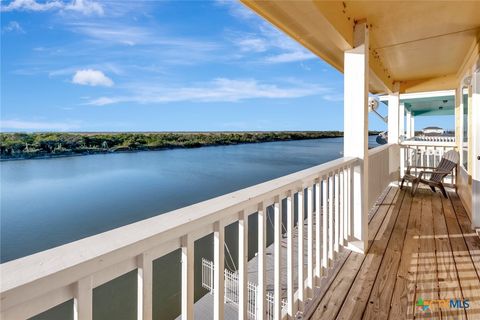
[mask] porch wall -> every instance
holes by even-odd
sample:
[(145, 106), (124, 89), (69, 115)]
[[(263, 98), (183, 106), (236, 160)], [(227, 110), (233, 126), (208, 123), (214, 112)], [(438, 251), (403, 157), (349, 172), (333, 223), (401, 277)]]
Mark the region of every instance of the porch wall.
[[(467, 172), (460, 163), (458, 170), (457, 192), (466, 210), (469, 217), (473, 223), (476, 219), (472, 215), (473, 211), (472, 206), (472, 169), (474, 154), (472, 149), (475, 138), (472, 133), (472, 127), (471, 125), (473, 121), (472, 112), (472, 90), (469, 90), (469, 121), (470, 125), (468, 130), (469, 134), (468, 141), (468, 155), (469, 159)], [(456, 92), (455, 123), (456, 137), (458, 151), (462, 154), (463, 130), (463, 103), (462, 94), (463, 80), (474, 73), (476, 64), (480, 57), (480, 42), (477, 42), (465, 60), (462, 67), (458, 72), (458, 81)]]

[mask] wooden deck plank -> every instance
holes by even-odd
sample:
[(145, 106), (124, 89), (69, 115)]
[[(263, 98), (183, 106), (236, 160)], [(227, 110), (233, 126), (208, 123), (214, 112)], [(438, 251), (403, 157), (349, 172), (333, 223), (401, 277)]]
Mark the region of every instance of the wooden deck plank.
[(478, 275), (480, 275), (480, 239), (476, 233), (471, 227), (471, 222), (469, 217), (458, 195), (454, 192), (450, 192), (449, 197), (453, 205), (454, 210), (459, 224), (461, 229), (471, 257), (476, 269)]
[[(435, 237), (436, 255), (436, 260), (438, 277), (439, 293), (439, 299), (448, 301), (453, 298), (458, 298), (463, 299), (454, 259), (448, 236), (448, 232), (445, 220), (445, 217), (439, 192), (432, 197), (433, 224)], [(466, 317), (465, 311), (461, 309), (450, 308), (449, 302), (448, 304), (439, 304), (442, 319), (465, 319)]]
[(391, 319), (413, 319), (415, 304), (415, 283), (417, 272), (417, 266), (416, 259), (418, 255), (419, 247), (419, 241), (421, 221), (421, 206), (422, 202), (421, 197), (417, 196), (412, 199), (410, 215), (405, 238), (405, 242), (400, 260), (395, 286), (388, 318)]
[[(321, 277), (320, 287), (315, 287), (315, 291), (314, 298), (307, 303), (304, 314), (304, 318), (309, 319), (316, 311), (318, 305), (323, 298), (325, 294), (329, 289), (335, 279), (336, 275), (346, 262), (351, 253), (350, 251), (345, 249), (345, 251), (341, 255), (341, 259), (339, 259), (331, 273), (329, 272), (333, 276)], [(369, 213), (369, 231), (375, 231), (377, 232), (384, 218), (382, 218), (382, 212), (378, 213), (379, 209), (391, 205), (397, 192), (397, 188), (387, 187), (377, 201)], [(371, 220), (377, 216), (377, 212), (381, 219), (378, 218), (373, 221)]]
[(407, 226), (409, 218), (412, 199), (410, 193), (407, 192), (401, 204), (399, 215), (383, 258), (382, 262), (369, 298), (369, 302), (363, 315), (363, 319), (387, 319), (389, 311), (395, 283), (398, 268), (404, 243)]
[[(443, 208), (451, 246), (460, 284), (460, 288), (464, 298), (470, 300), (470, 307), (464, 311), (466, 311), (467, 319), (478, 319), (480, 316), (480, 282), (460, 227), (451, 201), (452, 200), (443, 198), (441, 198)], [(451, 297), (455, 299), (457, 297)]]
[[(364, 255), (352, 252), (345, 263), (328, 290), (320, 301), (316, 310), (310, 318), (311, 319), (334, 319), (343, 303), (343, 301), (348, 292), (365, 257)], [(375, 214), (369, 224), (369, 240), (373, 241), (379, 233), (379, 229), (384, 223), (388, 223), (386, 217), (390, 207), (395, 202), (395, 198), (400, 195), (396, 188), (391, 188), (391, 189)]]
[(398, 214), (401, 209), (401, 204), (405, 194), (404, 190), (399, 192), (393, 201), (394, 206), (390, 206), (385, 220), (371, 245), (359, 271), (336, 319), (361, 319), (367, 303), (370, 293), (375, 281), (377, 273), (382, 261), (382, 258), (389, 242), (397, 220)]
[[(412, 198), (403, 191), (399, 191), (392, 199), (392, 191), (398, 189), (393, 187), (383, 200), (369, 226), (371, 245), (368, 253), (364, 256), (352, 252), (323, 296), (311, 319), (380, 319), (480, 319), (480, 239), (470, 228), (470, 221), (456, 193), (450, 193), (450, 200), (424, 189), (419, 190), (416, 196)], [(430, 310), (424, 311), (416, 307), (418, 297), (427, 300), (436, 299)], [(466, 299), (470, 301), (470, 307), (466, 309), (455, 309), (450, 306), (450, 299), (462, 301)], [(376, 225), (377, 232), (374, 236), (370, 230)]]
[[(417, 270), (416, 289), (416, 301), (425, 300), (439, 300), (439, 294), (436, 259), (435, 252), (436, 248), (435, 243), (433, 225), (432, 202), (432, 194), (429, 190), (421, 189), (419, 193), (427, 193), (422, 199), (421, 233), (420, 238), (420, 248), (417, 260), (418, 264)], [(432, 306), (424, 311), (422, 308), (415, 308), (415, 318), (424, 319), (441, 319), (441, 314), (438, 306)]]

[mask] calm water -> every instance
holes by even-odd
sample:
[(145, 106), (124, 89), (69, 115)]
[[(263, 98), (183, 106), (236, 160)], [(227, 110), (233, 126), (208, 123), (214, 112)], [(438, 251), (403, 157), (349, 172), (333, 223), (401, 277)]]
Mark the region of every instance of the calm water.
[[(1, 261), (4, 262), (89, 236), (249, 186), (341, 157), (343, 145), (342, 138), (252, 144), (130, 153), (94, 155), (78, 157), (0, 162), (1, 176)], [(164, 284), (171, 289), (154, 288), (157, 299), (175, 305), (179, 300), (177, 289), (177, 281)], [(174, 253), (155, 264), (156, 273), (164, 273), (170, 270), (177, 270), (178, 253)], [(110, 297), (119, 291), (119, 287), (105, 285), (95, 289), (94, 295)], [(113, 310), (101, 310), (97, 307), (97, 319), (114, 318), (107, 315)], [(202, 254), (202, 247), (207, 246), (211, 239), (205, 239), (204, 244), (198, 243), (198, 254)], [(164, 314), (158, 318), (172, 318), (176, 311), (168, 315), (157, 310), (156, 314)], [(134, 275), (123, 281), (123, 285), (136, 280)], [(375, 146), (374, 137), (370, 137), (370, 144)], [(175, 279), (179, 274), (172, 271)], [(209, 256), (208, 252), (203, 252), (203, 256)], [(203, 293), (196, 293), (197, 298)], [(121, 318), (127, 319), (126, 313)]]

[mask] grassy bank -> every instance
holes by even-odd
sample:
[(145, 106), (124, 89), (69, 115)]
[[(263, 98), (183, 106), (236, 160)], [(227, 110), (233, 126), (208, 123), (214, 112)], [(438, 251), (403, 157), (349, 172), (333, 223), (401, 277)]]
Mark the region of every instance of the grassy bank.
[(174, 148), (193, 148), (205, 146), (226, 145), (245, 143), (252, 143), (295, 140), (327, 138), (344, 136), (342, 131), (309, 131), (305, 132), (220, 132), (198, 133), (91, 133), (0, 133), (0, 159), (23, 159), (47, 157), (90, 154), (125, 151), (133, 151), (156, 150)]

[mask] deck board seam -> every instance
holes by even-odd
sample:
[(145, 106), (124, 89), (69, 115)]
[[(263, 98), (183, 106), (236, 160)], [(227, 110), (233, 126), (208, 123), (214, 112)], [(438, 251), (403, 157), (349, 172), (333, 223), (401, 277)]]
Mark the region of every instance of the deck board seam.
[[(338, 277), (342, 269), (339, 269), (332, 282), (330, 283), (329, 287), (318, 301), (318, 302), (313, 310), (312, 314), (307, 317), (310, 318), (315, 315), (316, 309), (317, 311), (319, 307), (325, 297), (326, 293), (329, 291), (330, 287), (335, 281)], [(381, 218), (381, 222), (379, 223), (377, 228), (375, 231), (375, 238), (382, 226), (387, 215), (388, 209), (386, 210), (385, 215)], [(381, 204), (383, 203), (393, 188), (389, 186), (389, 191), (384, 194), (381, 200), (380, 204)], [(369, 222), (378, 214), (378, 210), (380, 209), (380, 205), (378, 205), (374, 215), (372, 215), (372, 219)], [(394, 191), (393, 199), (394, 199), (399, 191), (397, 188)], [(351, 257), (351, 251), (349, 254), (349, 260)], [(345, 291), (347, 292), (345, 296), (343, 297), (347, 297), (348, 291)], [(360, 269), (361, 268), (359, 268), (356, 274), (357, 275)], [(389, 207), (392, 205), (390, 202)], [(347, 262), (348, 258), (344, 261)], [(337, 317), (338, 313), (334, 316)], [(364, 258), (363, 260), (362, 258), (362, 264), (363, 262)]]
[[(449, 245), (455, 271), (456, 279), (457, 284), (460, 291), (461, 298), (464, 299), (464, 293), (461, 285), (459, 272), (457, 264), (454, 259), (454, 253), (452, 248), (451, 239), (448, 235), (448, 243)], [(445, 214), (445, 209), (444, 204), (441, 199), (439, 199), (441, 207), (443, 218), (445, 225), (445, 229), (446, 229), (448, 234), (449, 234), (448, 229), (447, 222)], [(465, 318), (468, 318), (466, 313), (463, 309), (463, 314)], [(456, 214), (455, 210), (454, 211)]]
[[(462, 238), (464, 242), (468, 252), (471, 261), (478, 279), (480, 280), (480, 275), (476, 267), (476, 265), (471, 252), (470, 247), (468, 243), (465, 238), (465, 233), (461, 223), (460, 223), (457, 211), (458, 210), (460, 210), (455, 206), (451, 197), (449, 197), (449, 199), (452, 205), (459, 228), (462, 234)], [(471, 221), (467, 213), (465, 217), (471, 224)]]
[[(386, 251), (387, 251), (390, 244), (390, 241), (393, 234), (399, 218), (401, 209), (404, 204), (404, 202), (406, 195), (406, 193), (407, 192), (403, 191), (403, 197), (401, 200), (400, 206), (399, 210), (395, 219), (394, 228), (391, 230), (389, 238), (384, 252), (381, 259), (373, 284), (370, 290), (370, 294), (362, 314), (362, 320), (365, 316), (365, 313), (368, 307), (368, 302), (370, 299), (373, 289), (374, 288), (378, 278), (379, 272), (383, 264), (385, 256)], [(408, 221), (410, 217), (410, 210), (409, 208), (407, 223), (405, 227), (405, 235), (406, 233), (406, 229), (408, 225)], [(403, 251), (403, 243), (402, 246), (402, 250), (399, 252)], [(391, 303), (391, 298), (390, 296), (390, 301), (389, 306)], [(397, 266), (397, 273), (398, 271), (398, 267), (399, 263)], [(410, 202), (410, 207), (411, 205), (411, 200)], [(393, 295), (393, 291), (392, 291), (392, 297)]]
[[(405, 247), (404, 246), (406, 239), (408, 231), (408, 227), (410, 223), (410, 219), (412, 219), (412, 214), (411, 212), (413, 204), (413, 196), (410, 200), (409, 209), (409, 215), (405, 229), (403, 240), (402, 250), (400, 250), (400, 258), (398, 262), (395, 281), (390, 299), (389, 307), (387, 315), (387, 319), (391, 318), (390, 317), (390, 313), (392, 304), (393, 295), (394, 297), (397, 281), (399, 277), (399, 271), (402, 260), (403, 254), (402, 254)], [(402, 201), (402, 205), (403, 207), (403, 203)]]
[[(450, 196), (447, 200), (442, 201), (442, 209), (444, 205), (444, 201), (447, 201), (447, 205), (449, 203), (451, 207), (451, 211), (453, 212), (455, 221), (457, 226), (459, 230), (462, 234), (462, 238), (465, 248), (468, 252), (468, 255), (470, 259), (470, 262), (473, 268), (476, 269), (473, 261), (471, 255), (469, 248), (466, 242), (464, 237), (462, 228), (457, 216), (457, 211), (455, 210), (455, 206)], [(461, 293), (462, 296), (465, 297), (465, 291), (467, 290), (462, 283), (461, 273), (458, 272), (457, 263), (458, 255), (453, 254), (454, 259), (456, 267), (458, 274), (458, 280)], [(452, 230), (453, 226), (446, 223), (450, 244), (452, 240), (450, 236), (452, 234)], [(470, 318), (468, 313), (465, 309), (466, 319)], [(477, 276), (478, 281), (478, 274), (475, 269)], [(453, 245), (452, 248), (452, 253), (454, 253), (453, 250)], [(466, 281), (465, 277), (463, 280)]]
[[(364, 265), (365, 259), (368, 254), (370, 251), (371, 247), (370, 246), (367, 252), (364, 256), (362, 260), (362, 262), (358, 270), (357, 271), (355, 276), (349, 287), (344, 299), (343, 300), (342, 304), (335, 314), (334, 318), (337, 318), (339, 314), (345, 305), (346, 301), (346, 296), (347, 298), (349, 294), (358, 277), (358, 276)], [(396, 201), (395, 204), (392, 199), (392, 202), (388, 204), (388, 207), (382, 220), (377, 230), (373, 239), (375, 239), (380, 231), (384, 223), (388, 223), (389, 222), (385, 220), (391, 207), (396, 205)], [(401, 191), (402, 190), (397, 189), (393, 197), (394, 200), (397, 195), (402, 196), (402, 202), (405, 195), (405, 192)], [(382, 204), (384, 203), (383, 202), (386, 198), (386, 196), (382, 199)], [(401, 207), (401, 205), (400, 204), (399, 211)], [(397, 219), (398, 215), (398, 213), (396, 217)], [(362, 318), (363, 316), (363, 311), (362, 313)], [(395, 222), (396, 224), (396, 219)], [(391, 232), (390, 235), (391, 237)], [(390, 236), (389, 239), (390, 241)], [(388, 242), (387, 245), (388, 247)], [(382, 258), (383, 260), (383, 255)]]
[[(305, 317), (311, 318), (315, 313), (327, 292), (329, 291), (331, 286), (334, 282), (347, 261), (348, 261), (350, 257), (352, 252), (350, 251), (345, 258), (345, 259), (335, 275), (329, 283), (327, 288), (318, 300), (318, 302), (315, 306), (311, 308), (312, 312)], [(380, 206), (387, 197), (387, 196), (391, 191), (393, 187), (388, 187), (388, 191), (383, 194), (380, 202), (376, 209), (369, 219), (369, 224), (373, 219), (378, 213)], [(387, 214), (388, 210), (387, 210), (378, 228), (375, 232), (375, 237), (383, 224)], [(393, 198), (396, 196), (399, 191), (400, 190), (396, 189)], [(389, 207), (393, 204), (389, 203)], [(358, 273), (361, 268), (356, 272)], [(339, 314), (337, 313), (335, 317)], [(363, 265), (363, 260), (362, 263)], [(353, 281), (352, 284), (353, 286)], [(348, 291), (347, 294), (348, 296)]]

